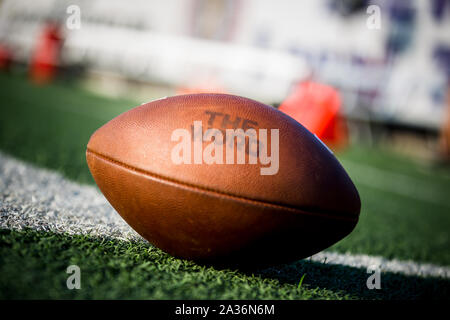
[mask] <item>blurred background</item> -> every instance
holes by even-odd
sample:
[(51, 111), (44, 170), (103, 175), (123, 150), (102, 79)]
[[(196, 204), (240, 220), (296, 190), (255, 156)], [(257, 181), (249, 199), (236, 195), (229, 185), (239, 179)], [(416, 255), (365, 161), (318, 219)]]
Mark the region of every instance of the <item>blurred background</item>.
[(124, 97), (143, 102), (159, 97), (192, 92), (222, 92), (245, 96), (278, 107), (301, 122), (332, 145), (345, 146), (350, 141), (362, 141), (369, 144), (386, 144), (421, 159), (444, 161), (448, 154), (448, 94), (450, 71), (450, 2), (446, 0), (418, 1), (327, 0), (309, 1), (286, 0), (275, 3), (268, 0), (135, 0), (126, 2), (115, 0), (76, 1), (44, 0), (2, 0), (0, 4), (0, 69), (9, 72), (26, 72), (35, 83), (46, 83), (55, 80), (76, 81), (85, 88), (107, 96)]
[[(14, 297), (155, 298), (310, 298), (329, 298), (331, 292), (371, 299), (448, 298), (450, 294), (450, 197), (450, 0), (279, 0), (69, 0), (0, 0), (0, 274), (0, 296)], [(221, 283), (221, 272), (212, 270), (207, 278), (193, 266), (180, 272), (180, 261), (167, 260), (164, 255), (148, 258), (146, 245), (132, 245), (147, 267), (140, 269), (122, 269), (137, 264), (114, 245), (114, 254), (104, 254), (105, 246), (90, 238), (82, 238), (80, 244), (62, 236), (51, 245), (46, 244), (57, 226), (73, 221), (82, 234), (87, 233), (83, 220), (88, 222), (105, 237), (101, 206), (90, 198), (86, 199), (58, 179), (54, 182), (44, 173), (34, 174), (20, 161), (55, 171), (87, 188), (95, 185), (86, 164), (86, 144), (94, 131), (119, 114), (145, 102), (166, 96), (201, 92), (219, 92), (240, 95), (266, 103), (291, 116), (314, 133), (331, 148), (354, 182), (361, 196), (362, 208), (358, 225), (350, 235), (325, 251), (325, 262), (317, 264), (305, 259), (287, 267), (267, 271), (255, 284), (253, 276), (231, 274)], [(350, 262), (355, 258), (368, 262), (373, 256), (398, 262), (406, 273), (383, 272), (382, 290), (366, 290), (367, 271)], [(92, 266), (95, 277), (84, 278), (83, 286), (90, 289), (75, 293), (55, 284), (53, 274), (64, 276), (65, 260)], [(18, 233), (10, 232), (16, 219), (26, 226), (38, 220), (38, 235), (29, 231)], [(328, 264), (326, 259), (337, 255), (347, 266)], [(300, 275), (306, 274), (307, 289), (298, 291)], [(98, 254), (85, 253), (86, 243), (100, 249)], [(279, 280), (267, 289), (266, 278)], [(432, 279), (424, 271), (438, 269)], [(411, 261), (429, 267), (409, 267)], [(122, 263), (109, 264), (110, 257)]]

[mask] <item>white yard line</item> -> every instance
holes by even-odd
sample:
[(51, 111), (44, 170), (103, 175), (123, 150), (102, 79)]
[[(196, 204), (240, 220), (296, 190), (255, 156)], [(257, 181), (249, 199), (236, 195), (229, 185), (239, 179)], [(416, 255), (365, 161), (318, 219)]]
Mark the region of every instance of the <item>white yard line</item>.
[(450, 278), (450, 268), (447, 267), (424, 263), (417, 263), (413, 261), (403, 261), (395, 259), (391, 260), (378, 256), (372, 256), (360, 254), (344, 254), (333, 252), (324, 252), (326, 251), (313, 255), (311, 258), (312, 261), (321, 262), (332, 264), (361, 268), (372, 271), (376, 268), (381, 271), (399, 273), (407, 275), (422, 276), (430, 276)]
[[(77, 184), (63, 177), (59, 174), (45, 169), (38, 168), (15, 159), (0, 152), (0, 228), (7, 229), (21, 230), (26, 227), (50, 232), (77, 234), (86, 234), (103, 237), (107, 236), (123, 240), (144, 241), (137, 233), (128, 226), (109, 204), (103, 196), (95, 187)], [(366, 269), (374, 266), (383, 271), (395, 272), (407, 275), (426, 276), (438, 276), (450, 278), (450, 268), (429, 264), (423, 264), (410, 261), (388, 260), (381, 257), (374, 256), (343, 254), (331, 252), (322, 252), (310, 257), (314, 261), (349, 266)]]

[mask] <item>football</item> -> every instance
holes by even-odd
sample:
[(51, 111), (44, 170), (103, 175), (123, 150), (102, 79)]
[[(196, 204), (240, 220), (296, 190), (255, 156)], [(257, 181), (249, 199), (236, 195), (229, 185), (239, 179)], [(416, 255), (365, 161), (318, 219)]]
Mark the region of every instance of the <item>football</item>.
[(247, 98), (224, 94), (188, 94), (155, 100), (132, 109), (116, 117), (94, 132), (87, 145), (86, 157), (90, 171), (99, 188), (111, 204), (129, 225), (152, 244), (173, 256), (203, 262), (258, 265), (277, 264), (307, 257), (332, 245), (350, 233), (357, 224), (361, 205), (358, 192), (348, 175), (330, 150), (314, 135), (293, 119), (272, 107)]

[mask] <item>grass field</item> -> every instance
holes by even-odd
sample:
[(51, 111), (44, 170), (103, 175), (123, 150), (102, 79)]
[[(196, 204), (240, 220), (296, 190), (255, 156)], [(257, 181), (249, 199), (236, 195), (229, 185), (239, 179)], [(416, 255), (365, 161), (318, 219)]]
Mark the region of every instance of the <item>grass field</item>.
[[(366, 289), (367, 271), (350, 267), (323, 264), (304, 260), (288, 265), (250, 272), (215, 269), (176, 259), (144, 243), (136, 243), (111, 239), (39, 232), (31, 230), (16, 231), (0, 230), (0, 298), (137, 298), (170, 299), (174, 298), (249, 299), (387, 299), (450, 298), (450, 280), (411, 276), (389, 273), (383, 274), (383, 289), (375, 291)], [(360, 222), (352, 234), (327, 250), (345, 253), (376, 255), (391, 259), (411, 260), (446, 266), (450, 266), (450, 198), (450, 170), (446, 168), (431, 168), (386, 150), (354, 145), (339, 157), (360, 191), (362, 206)], [(95, 129), (122, 112), (138, 104), (132, 101), (107, 99), (87, 92), (73, 85), (57, 84), (38, 88), (19, 76), (1, 74), (0, 79), (0, 150), (39, 166), (56, 170), (71, 179), (84, 184), (94, 184), (85, 162), (85, 149), (87, 141)], [(82, 264), (88, 275), (83, 283), (83, 290), (71, 291), (65, 289), (65, 268), (69, 264)], [(298, 281), (306, 273), (303, 285), (298, 289)]]

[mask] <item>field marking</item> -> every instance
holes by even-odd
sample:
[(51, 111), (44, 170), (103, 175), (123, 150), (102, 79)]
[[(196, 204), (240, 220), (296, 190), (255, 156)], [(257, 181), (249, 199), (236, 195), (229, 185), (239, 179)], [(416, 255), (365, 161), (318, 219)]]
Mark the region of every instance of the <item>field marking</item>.
[[(36, 167), (11, 157), (0, 152), (0, 228), (7, 229), (22, 230), (27, 227), (36, 230), (50, 232), (88, 235), (96, 237), (111, 237), (116, 239), (132, 241), (146, 241), (130, 228), (110, 205), (99, 191), (94, 186), (81, 185), (71, 181), (56, 172)], [(343, 254), (332, 252), (321, 252), (311, 257), (312, 261), (348, 266), (366, 269), (373, 266), (379, 267), (381, 271), (393, 272), (407, 275), (441, 277), (450, 278), (450, 267), (408, 261), (390, 260), (377, 256)]]
[(406, 197), (450, 208), (450, 198), (445, 190), (438, 189), (434, 186), (427, 183), (422, 180), (405, 175), (389, 171), (366, 165), (361, 164), (346, 160), (342, 160), (341, 162), (346, 169), (351, 173), (351, 177), (356, 183), (360, 183), (366, 186), (380, 190), (387, 191)]
[(448, 267), (424, 263), (417, 263), (413, 261), (404, 261), (395, 259), (391, 260), (378, 256), (372, 256), (360, 254), (344, 254), (340, 253), (323, 251), (312, 256), (310, 260), (317, 262), (322, 262), (328, 264), (333, 264), (366, 269), (370, 267), (377, 267), (383, 272), (390, 272), (413, 276), (432, 276), (437, 277), (450, 278), (450, 268)]

